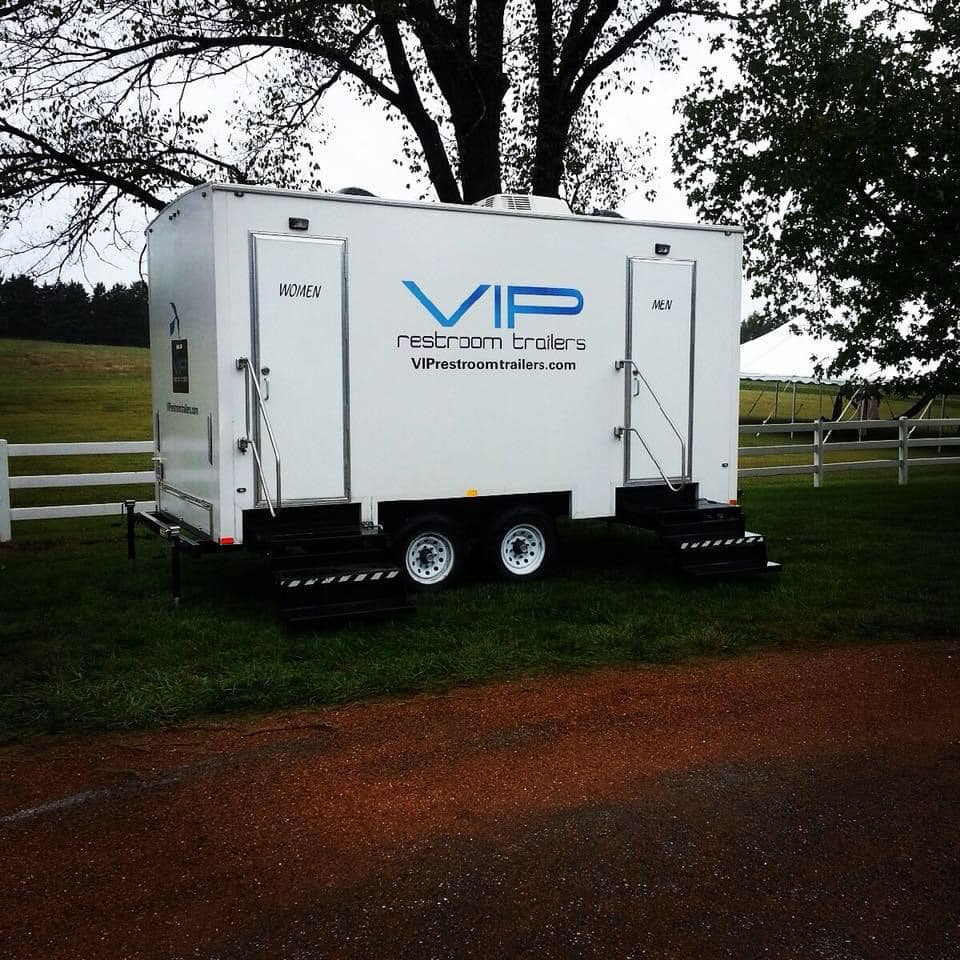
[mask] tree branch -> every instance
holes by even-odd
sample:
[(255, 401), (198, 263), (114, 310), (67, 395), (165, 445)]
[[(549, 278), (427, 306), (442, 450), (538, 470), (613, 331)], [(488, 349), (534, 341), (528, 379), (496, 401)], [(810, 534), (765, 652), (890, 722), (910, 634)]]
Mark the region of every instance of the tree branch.
[[(12, 124), (4, 118), (0, 116), (0, 132), (17, 138), (40, 149), (43, 155), (55, 160), (67, 169), (73, 170), (90, 183), (104, 183), (112, 186), (153, 209), (160, 210), (166, 205), (165, 201), (143, 189), (140, 185), (129, 179), (115, 174), (111, 174), (57, 148), (51, 143)], [(192, 185), (197, 185), (200, 181), (194, 181), (182, 174), (181, 179)]]
[(426, 111), (405, 51), (397, 22), (391, 15), (378, 12), (377, 22), (391, 68), (398, 87), (398, 107), (411, 124), (422, 146), (430, 178), (441, 201), (457, 203), (462, 202), (462, 196), (451, 166), (436, 123)]
[(586, 92), (599, 75), (626, 53), (662, 20), (676, 12), (673, 0), (660, 0), (657, 5), (645, 16), (638, 21), (601, 55), (585, 66), (571, 89), (571, 102), (578, 106)]

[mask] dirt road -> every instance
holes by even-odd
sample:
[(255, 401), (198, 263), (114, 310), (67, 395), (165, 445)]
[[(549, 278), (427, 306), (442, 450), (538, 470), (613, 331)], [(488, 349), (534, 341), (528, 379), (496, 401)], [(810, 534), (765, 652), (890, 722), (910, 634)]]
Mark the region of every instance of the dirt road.
[(678, 667), (610, 669), (580, 676), (519, 681), (409, 700), (293, 714), (236, 724), (88, 738), (58, 738), (0, 750), (0, 958), (92, 958), (575, 958), (960, 958), (960, 644), (947, 642), (769, 655)]

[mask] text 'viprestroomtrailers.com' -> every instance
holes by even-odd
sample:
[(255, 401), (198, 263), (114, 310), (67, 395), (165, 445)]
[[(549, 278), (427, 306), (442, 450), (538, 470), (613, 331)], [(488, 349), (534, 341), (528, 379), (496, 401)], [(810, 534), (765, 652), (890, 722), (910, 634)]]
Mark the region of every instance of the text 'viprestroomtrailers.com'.
[(576, 361), (534, 361), (525, 359), (511, 360), (440, 360), (429, 357), (411, 357), (411, 362), (415, 370), (426, 372), (449, 371), (575, 371), (577, 366)]

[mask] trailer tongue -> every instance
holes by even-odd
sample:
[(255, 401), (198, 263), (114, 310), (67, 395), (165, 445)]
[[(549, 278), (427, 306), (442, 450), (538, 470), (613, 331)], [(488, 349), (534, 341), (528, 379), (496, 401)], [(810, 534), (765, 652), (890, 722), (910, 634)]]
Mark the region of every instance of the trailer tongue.
[(652, 529), (677, 567), (697, 576), (770, 571), (764, 537), (746, 532), (736, 497), (737, 410), (741, 240), (739, 229), (574, 216), (557, 198), (493, 197), (474, 207), (382, 201), (371, 197), (308, 194), (231, 185), (204, 185), (176, 200), (148, 230), (157, 512), (143, 519), (181, 549), (251, 548), (268, 556), (284, 616), (298, 622), (407, 609), (406, 585), (435, 590), (457, 581), (470, 553), (480, 553), (497, 576), (519, 583), (546, 575), (554, 560), (556, 519), (611, 519)]

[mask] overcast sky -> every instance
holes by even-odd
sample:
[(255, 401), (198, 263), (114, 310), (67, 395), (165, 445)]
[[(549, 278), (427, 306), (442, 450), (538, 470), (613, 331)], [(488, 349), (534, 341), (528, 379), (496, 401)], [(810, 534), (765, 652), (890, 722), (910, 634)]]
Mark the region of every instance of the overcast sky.
[[(602, 118), (610, 133), (630, 141), (651, 133), (654, 152), (651, 161), (656, 197), (652, 202), (643, 197), (649, 185), (637, 185), (626, 197), (619, 211), (633, 219), (691, 222), (697, 220), (682, 196), (672, 185), (670, 139), (679, 125), (672, 109), (677, 98), (694, 79), (707, 54), (705, 46), (689, 40), (683, 48), (690, 61), (677, 73), (664, 73), (647, 64), (641, 67), (641, 77), (652, 90), (647, 95), (620, 95), (607, 101)], [(407, 189), (408, 174), (392, 161), (400, 155), (401, 136), (399, 123), (387, 123), (380, 108), (363, 106), (345, 89), (333, 89), (327, 95), (325, 113), (331, 133), (317, 152), (325, 185), (332, 191), (347, 186), (362, 186), (381, 197), (393, 199), (419, 198), (418, 188)], [(108, 263), (89, 258), (82, 269), (78, 266), (66, 269), (65, 279), (78, 279), (90, 283), (130, 282), (138, 277), (138, 253), (104, 250)], [(53, 206), (32, 219), (29, 230), (40, 233), (61, 213)], [(137, 241), (148, 218), (136, 212), (130, 221)], [(217, 99), (228, 106), (234, 91), (221, 85)], [(4, 265), (4, 273), (27, 265), (25, 260)]]

